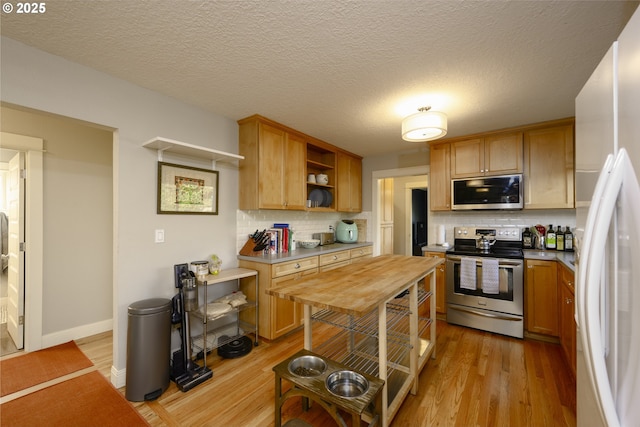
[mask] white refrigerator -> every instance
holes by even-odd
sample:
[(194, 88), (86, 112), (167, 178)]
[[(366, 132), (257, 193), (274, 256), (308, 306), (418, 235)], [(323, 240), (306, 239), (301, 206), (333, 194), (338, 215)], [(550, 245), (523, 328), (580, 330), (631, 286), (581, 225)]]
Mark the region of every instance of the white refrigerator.
[(576, 98), (576, 288), (577, 356), (577, 426), (637, 426), (640, 422), (640, 190), (636, 174), (640, 172), (640, 9), (638, 9)]

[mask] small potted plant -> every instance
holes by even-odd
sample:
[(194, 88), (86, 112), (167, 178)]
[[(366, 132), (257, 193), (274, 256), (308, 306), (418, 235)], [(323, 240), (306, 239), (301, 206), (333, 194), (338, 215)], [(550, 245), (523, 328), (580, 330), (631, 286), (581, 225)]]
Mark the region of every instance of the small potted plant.
[(213, 254), (210, 258), (209, 265), (209, 269), (211, 274), (214, 275), (218, 275), (221, 270), (221, 266), (222, 262), (220, 259), (217, 255)]

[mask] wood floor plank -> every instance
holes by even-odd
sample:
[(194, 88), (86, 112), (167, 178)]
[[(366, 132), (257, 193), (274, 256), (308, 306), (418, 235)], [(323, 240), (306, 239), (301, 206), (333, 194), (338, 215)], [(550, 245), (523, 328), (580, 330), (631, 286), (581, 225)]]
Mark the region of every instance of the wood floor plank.
[[(418, 395), (408, 395), (391, 424), (392, 427), (461, 426), (575, 426), (575, 383), (558, 345), (529, 339), (521, 340), (448, 324), (440, 319), (437, 323), (437, 358), (429, 361), (420, 376)], [(224, 360), (213, 354), (207, 358), (214, 373), (213, 378), (186, 393), (179, 391), (173, 382), (157, 401), (132, 403), (153, 427), (195, 426), (270, 427), (274, 425), (274, 374), (271, 368), (301, 349), (303, 344), (303, 331), (298, 331), (273, 342), (262, 341), (249, 355), (236, 359)], [(111, 367), (111, 333), (77, 341), (79, 346), (105, 376), (109, 376)], [(313, 405), (308, 412), (302, 412), (300, 398), (291, 398), (282, 407), (283, 421), (297, 417), (314, 426), (336, 425), (330, 417), (319, 405)], [(331, 331), (328, 326), (314, 329), (314, 340), (321, 343)]]

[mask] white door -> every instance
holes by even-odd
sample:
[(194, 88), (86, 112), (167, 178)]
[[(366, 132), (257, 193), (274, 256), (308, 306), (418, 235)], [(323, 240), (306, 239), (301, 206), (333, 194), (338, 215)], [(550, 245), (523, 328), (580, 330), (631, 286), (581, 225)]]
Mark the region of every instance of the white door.
[(379, 189), (379, 198), (380, 204), (379, 208), (380, 216), (380, 236), (381, 240), (380, 247), (380, 255), (393, 254), (394, 250), (393, 251), (394, 211), (394, 198), (393, 194), (394, 178), (386, 178), (378, 181)]
[(20, 247), (22, 241), (24, 243), (24, 191), (25, 187), (21, 172), (24, 168), (24, 153), (20, 152), (9, 161), (8, 194), (9, 219), (8, 230), (8, 253), (9, 257), (8, 270), (8, 284), (7, 329), (17, 348), (21, 350), (24, 346), (24, 254)]

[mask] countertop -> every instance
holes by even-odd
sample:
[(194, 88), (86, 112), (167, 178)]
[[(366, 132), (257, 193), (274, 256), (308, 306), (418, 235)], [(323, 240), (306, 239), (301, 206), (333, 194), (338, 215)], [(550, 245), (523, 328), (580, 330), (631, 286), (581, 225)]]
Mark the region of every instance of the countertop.
[(269, 264), (275, 264), (313, 256), (323, 255), (328, 253), (359, 248), (363, 247), (372, 246), (373, 242), (363, 242), (359, 243), (337, 243), (321, 246), (311, 249), (307, 249), (298, 247), (295, 251), (285, 253), (251, 256), (238, 255), (236, 259)]
[(378, 307), (380, 303), (387, 301), (406, 289), (408, 285), (424, 277), (444, 260), (432, 257), (418, 257), (398, 255), (383, 255), (358, 262), (357, 270), (351, 265), (324, 272), (320, 275), (313, 275), (297, 280), (288, 281), (282, 285), (266, 289), (267, 293), (278, 297), (324, 309), (359, 316), (364, 316)]
[(439, 245), (431, 245), (423, 246), (422, 248), (422, 252), (445, 252), (453, 247), (447, 243), (447, 246)]
[(524, 249), (524, 255), (525, 259), (534, 259), (541, 260), (558, 261), (575, 273), (575, 267), (574, 263), (575, 257), (575, 252), (564, 252), (549, 250), (538, 250)]

